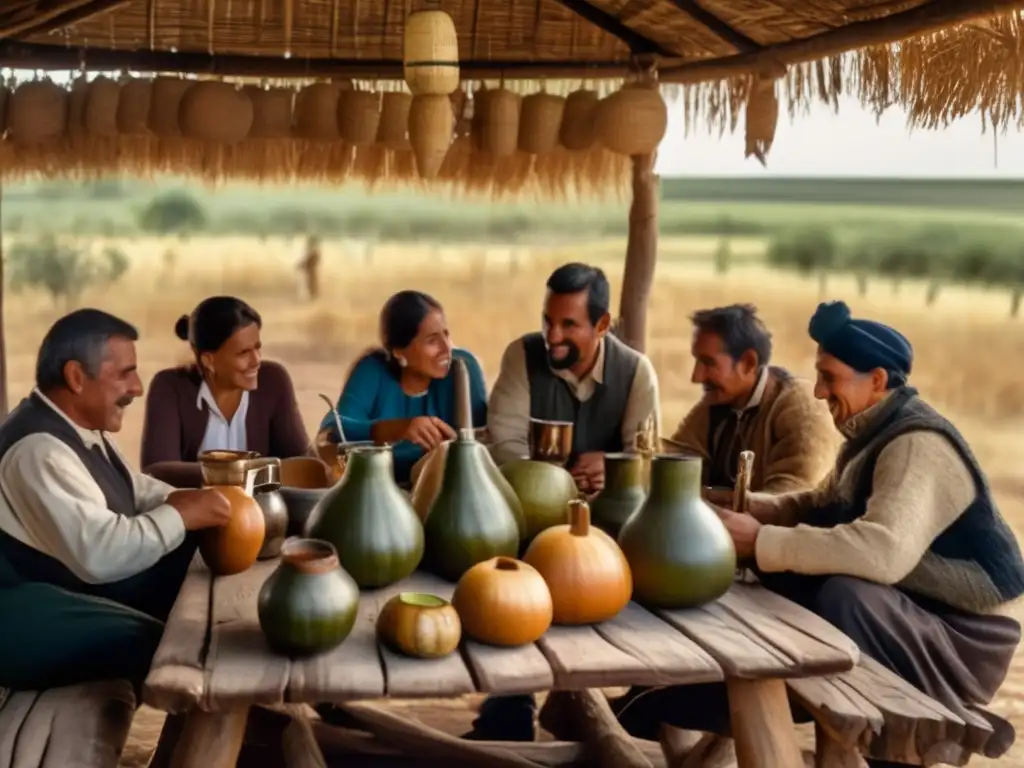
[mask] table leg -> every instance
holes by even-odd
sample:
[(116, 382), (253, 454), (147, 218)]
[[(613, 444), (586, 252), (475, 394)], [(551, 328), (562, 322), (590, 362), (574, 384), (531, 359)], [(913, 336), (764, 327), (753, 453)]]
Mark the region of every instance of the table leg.
[(212, 712), (196, 709), (189, 712), (172, 759), (170, 768), (235, 768), (244, 739), (249, 711), (248, 705), (229, 710)]
[(782, 766), (803, 766), (803, 759), (797, 741), (795, 727), (789, 705), (785, 682), (779, 679), (745, 680), (731, 678), (726, 681), (728, 694), (732, 734), (735, 744), (738, 768), (778, 768)]

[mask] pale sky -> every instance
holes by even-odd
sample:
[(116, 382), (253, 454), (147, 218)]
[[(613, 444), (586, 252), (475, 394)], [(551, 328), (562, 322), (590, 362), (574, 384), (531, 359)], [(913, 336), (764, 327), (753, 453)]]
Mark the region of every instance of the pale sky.
[(657, 169), (662, 175), (731, 176), (857, 176), (1024, 178), (1024, 133), (1015, 128), (998, 134), (998, 165), (995, 158), (992, 128), (983, 134), (981, 119), (975, 116), (965, 118), (942, 130), (907, 130), (905, 112), (891, 108), (879, 122), (853, 99), (841, 100), (838, 115), (828, 105), (818, 104), (806, 115), (798, 116), (791, 121), (783, 108), (766, 169), (753, 157), (745, 161), (742, 119), (735, 134), (708, 135), (705, 129), (693, 135), (685, 136), (681, 105), (671, 105), (668, 130), (659, 150)]

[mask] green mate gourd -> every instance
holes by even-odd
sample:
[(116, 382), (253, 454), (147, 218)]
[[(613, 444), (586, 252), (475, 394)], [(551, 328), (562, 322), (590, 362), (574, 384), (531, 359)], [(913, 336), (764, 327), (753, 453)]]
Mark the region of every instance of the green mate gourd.
[(472, 566), (498, 556), (516, 557), (519, 548), (520, 530), (513, 508), (488, 469), (487, 448), (475, 439), (471, 415), (468, 371), (463, 360), (456, 358), (453, 362), (455, 369), (455, 393), (458, 418), (458, 437), (448, 445), (441, 486), (428, 511), (424, 527), (426, 538), (424, 560), (425, 568), (454, 583)]

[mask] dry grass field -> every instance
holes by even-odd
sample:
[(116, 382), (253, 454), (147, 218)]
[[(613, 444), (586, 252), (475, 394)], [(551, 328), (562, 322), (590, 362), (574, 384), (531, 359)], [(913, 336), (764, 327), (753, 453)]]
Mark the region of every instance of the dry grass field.
[[(459, 247), (440, 249), (378, 246), (371, 251), (359, 243), (329, 242), (324, 246), (323, 294), (315, 303), (300, 299), (294, 265), (303, 243), (220, 238), (175, 242), (138, 239), (119, 243), (132, 260), (132, 269), (115, 288), (86, 294), (84, 303), (113, 311), (140, 327), (139, 355), (144, 381), (161, 368), (187, 358), (187, 348), (173, 336), (174, 320), (206, 295), (226, 292), (246, 298), (263, 313), (265, 356), (286, 363), (295, 382), (302, 411), (312, 433), (324, 410), (319, 392), (335, 398), (350, 363), (361, 350), (375, 342), (378, 310), (385, 298), (396, 290), (413, 286), (435, 295), (445, 306), (455, 342), (477, 354), (490, 381), (496, 376), (501, 353), (510, 339), (539, 325), (544, 279), (556, 264), (570, 260), (599, 260), (609, 273), (616, 304), (621, 272), (621, 248), (595, 243), (549, 251)], [(1024, 530), (1024, 478), (1019, 478), (1024, 418), (1024, 325), (1007, 319), (1007, 295), (949, 289), (930, 310), (923, 305), (924, 286), (904, 285), (897, 296), (880, 282), (863, 299), (857, 296), (853, 282), (836, 279), (829, 284), (830, 296), (847, 299), (856, 314), (872, 316), (900, 327), (914, 343), (917, 357), (912, 382), (961, 426), (988, 472), (1005, 514), (1019, 531)], [(650, 311), (649, 352), (659, 375), (664, 431), (670, 431), (699, 394), (690, 382), (689, 313), (698, 308), (737, 301), (755, 301), (775, 335), (775, 361), (804, 376), (811, 373), (814, 349), (806, 334), (807, 321), (818, 301), (817, 282), (772, 272), (752, 262), (717, 276), (710, 263), (715, 240), (687, 242), (695, 258), (666, 261), (659, 265)], [(10, 296), (6, 309), (11, 396), (13, 402), (29, 391), (38, 341), (58, 312), (43, 295)], [(145, 708), (139, 713), (123, 766), (144, 765), (159, 730), (160, 716)], [(1020, 657), (993, 708), (1024, 728), (1024, 656)], [(143, 409), (140, 402), (131, 407), (118, 443), (137, 462)], [(464, 728), (472, 714), (467, 703), (453, 713), (449, 702), (425, 713)], [(1023, 741), (1000, 765), (1024, 764)], [(171, 268), (162, 256), (170, 247), (178, 254)]]

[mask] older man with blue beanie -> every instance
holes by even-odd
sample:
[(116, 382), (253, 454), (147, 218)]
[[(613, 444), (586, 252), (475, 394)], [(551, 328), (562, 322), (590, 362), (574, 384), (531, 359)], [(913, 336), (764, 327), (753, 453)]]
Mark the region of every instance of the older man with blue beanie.
[(863, 652), (963, 717), (967, 706), (989, 703), (1003, 681), (1021, 636), (1020, 624), (998, 612), (1024, 592), (1024, 564), (1017, 541), (995, 505), (984, 475), (961, 433), (906, 383), (912, 370), (913, 346), (900, 332), (879, 322), (853, 318), (845, 302), (821, 303), (809, 322), (809, 335), (817, 344), (815, 397), (825, 401), (844, 440), (832, 472), (815, 489), (778, 495), (751, 494), (750, 515), (719, 510), (741, 557), (749, 560), (765, 586), (796, 601), (830, 621), (856, 642)]

